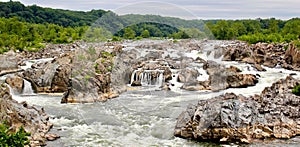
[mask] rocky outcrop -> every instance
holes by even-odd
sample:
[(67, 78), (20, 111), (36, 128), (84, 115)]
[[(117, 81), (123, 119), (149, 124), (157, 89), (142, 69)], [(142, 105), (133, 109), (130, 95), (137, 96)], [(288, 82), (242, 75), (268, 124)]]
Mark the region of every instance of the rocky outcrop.
[(3, 76), (4, 75), (18, 72), (23, 71), (23, 70), (18, 67), (18, 64), (19, 60), (20, 59), (16, 58), (16, 54), (12, 51), (10, 51), (2, 55), (0, 55), (0, 76)]
[(249, 74), (240, 74), (241, 70), (233, 66), (226, 68), (223, 66), (215, 62), (209, 61), (211, 62), (207, 62), (204, 67), (207, 71), (210, 77), (209, 78), (210, 85), (212, 90), (215, 91), (223, 90), (229, 88), (245, 88), (249, 86), (255, 86), (258, 81), (257, 77), (255, 75)]
[[(69, 54), (73, 52), (75, 50), (81, 47), (80, 46), (80, 45), (84, 45), (87, 43), (78, 42), (74, 42), (76, 43), (64, 44), (46, 44), (46, 47), (41, 49), (37, 52), (23, 51), (17, 54), (16, 57), (22, 61), (27, 60), (31, 60), (47, 58), (57, 58), (64, 54)], [(19, 62), (19, 64), (22, 64), (24, 62)]]
[(71, 78), (69, 83), (67, 92), (64, 95), (61, 101), (63, 103), (90, 103), (94, 102), (105, 101), (108, 99), (117, 97), (120, 93), (126, 90), (124, 78), (127, 75), (125, 71), (129, 67), (120, 62), (124, 62), (115, 56), (120, 55), (122, 51), (119, 46), (112, 48), (98, 48), (100, 49), (90, 47), (86, 49), (78, 50), (75, 53), (75, 55), (72, 61), (72, 69)]
[(285, 53), (284, 59), (286, 62), (283, 66), (284, 68), (298, 70), (299, 72), (300, 68), (300, 52), (299, 48), (298, 48), (292, 43), (290, 43), (288, 48), (286, 52)]
[(31, 147), (32, 146), (40, 146), (45, 145), (46, 137), (47, 136), (45, 136), (52, 126), (52, 125), (49, 121), (49, 116), (45, 114), (43, 108), (38, 108), (31, 106), (29, 106), (26, 102), (20, 103), (19, 103), (12, 99), (9, 88), (4, 84), (2, 83), (0, 86), (0, 122), (7, 121), (8, 123), (11, 127), (11, 131), (16, 131), (19, 127), (23, 126), (26, 132), (30, 132), (31, 136), (29, 138)]
[[(223, 60), (228, 61), (238, 61), (251, 64), (257, 64), (262, 65), (273, 68), (278, 65), (282, 65), (285, 64), (284, 55), (285, 57), (285, 50), (286, 44), (274, 44), (260, 43), (249, 45), (247, 43), (243, 42), (236, 42), (235, 45), (227, 46), (222, 48), (225, 50)], [(264, 71), (263, 69), (257, 66), (259, 71)]]
[(43, 92), (63, 92), (67, 91), (69, 83), (69, 78), (71, 74), (71, 65), (72, 56), (69, 54), (63, 54), (63, 55), (51, 61), (38, 63), (32, 65), (32, 67), (21, 73), (18, 75), (29, 81), (32, 83), (34, 91), (38, 93)]
[(0, 55), (0, 68), (1, 72), (3, 70), (9, 70), (18, 69), (18, 62), (16, 58), (12, 55), (11, 54), (7, 54), (5, 55)]
[(22, 78), (18, 76), (10, 76), (6, 78), (5, 82), (15, 91), (19, 93), (22, 93), (24, 86), (24, 82), (23, 78)]
[(288, 139), (297, 135), (300, 135), (300, 114), (298, 111), (300, 108), (300, 97), (295, 95), (291, 92), (294, 86), (298, 85), (300, 82), (289, 75), (287, 78), (274, 83), (271, 87), (267, 87), (261, 94), (249, 97), (245, 97), (241, 95), (236, 95), (232, 93), (228, 93), (208, 100), (201, 100), (195, 105), (189, 106), (187, 110), (181, 113), (177, 121), (174, 134), (179, 137), (201, 141), (235, 142), (236, 141), (246, 143), (250, 143), (260, 139), (278, 138), (279, 139)]

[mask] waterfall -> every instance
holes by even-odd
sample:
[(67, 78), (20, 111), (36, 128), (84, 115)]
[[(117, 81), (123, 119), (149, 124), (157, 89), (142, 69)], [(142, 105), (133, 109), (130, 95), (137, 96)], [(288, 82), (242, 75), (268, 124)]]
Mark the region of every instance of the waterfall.
[(29, 81), (25, 80), (24, 81), (24, 89), (23, 87), (22, 95), (36, 95), (33, 90), (32, 87), (31, 83)]
[(162, 86), (164, 79), (164, 78), (163, 74), (164, 70), (146, 70), (138, 69), (133, 72), (131, 76), (131, 80), (130, 84), (131, 84), (135, 81), (139, 81), (140, 82), (142, 86)]

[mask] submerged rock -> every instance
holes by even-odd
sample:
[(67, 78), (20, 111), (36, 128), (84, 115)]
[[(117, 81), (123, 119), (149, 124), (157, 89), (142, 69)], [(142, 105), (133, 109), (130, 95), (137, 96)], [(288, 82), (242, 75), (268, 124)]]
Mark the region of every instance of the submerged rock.
[(241, 95), (236, 95), (232, 93), (228, 93), (208, 100), (201, 100), (195, 105), (189, 106), (186, 111), (182, 112), (178, 118), (174, 135), (179, 137), (201, 141), (237, 142), (248, 143), (254, 142), (257, 139), (266, 139), (271, 138), (288, 139), (297, 135), (300, 135), (300, 114), (298, 111), (300, 108), (300, 97), (291, 93), (293, 87), (300, 83), (299, 81), (290, 76), (286, 78), (274, 83), (271, 87), (267, 87), (261, 94), (249, 97), (245, 97)]

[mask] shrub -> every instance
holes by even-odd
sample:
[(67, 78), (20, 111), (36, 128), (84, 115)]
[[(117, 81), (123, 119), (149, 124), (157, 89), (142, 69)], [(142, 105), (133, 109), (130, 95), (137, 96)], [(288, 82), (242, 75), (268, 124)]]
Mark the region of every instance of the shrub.
[(300, 96), (300, 84), (296, 86), (295, 86), (292, 91), (292, 93), (298, 96)]
[(9, 125), (8, 127), (7, 123), (2, 123), (4, 124), (0, 124), (0, 146), (3, 147), (7, 147), (11, 146), (18, 147), (22, 147), (29, 144), (29, 141), (27, 137), (30, 136), (30, 133), (25, 132), (24, 128), (22, 127), (21, 126), (17, 132), (13, 132), (9, 131)]
[(299, 40), (295, 40), (294, 42), (293, 40), (293, 44), (294, 44), (296, 48), (300, 49), (300, 41)]

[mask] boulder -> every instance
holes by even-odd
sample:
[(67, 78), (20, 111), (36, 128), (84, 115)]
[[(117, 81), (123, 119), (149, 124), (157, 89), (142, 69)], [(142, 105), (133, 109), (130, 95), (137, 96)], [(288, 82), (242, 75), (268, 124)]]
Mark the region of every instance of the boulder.
[(223, 90), (229, 88), (245, 88), (249, 86), (254, 86), (258, 81), (258, 80), (255, 75), (251, 74), (241, 74), (238, 72), (242, 71), (237, 68), (232, 66), (233, 67), (226, 68), (222, 65), (219, 64), (211, 61), (204, 65), (204, 69), (206, 69), (209, 75), (209, 79), (211, 90), (216, 91)]
[(180, 71), (178, 77), (178, 82), (186, 83), (190, 83), (197, 82), (197, 77), (201, 74), (199, 74), (198, 70), (194, 69), (184, 69)]
[(139, 81), (133, 81), (131, 84), (131, 86), (135, 87), (136, 86), (142, 86), (141, 82)]
[(192, 91), (208, 90), (212, 90), (211, 89), (209, 81), (198, 81), (200, 82), (189, 83), (185, 83), (181, 88), (185, 90)]
[(22, 78), (18, 76), (10, 76), (6, 78), (5, 82), (15, 91), (19, 93), (22, 93), (24, 86), (24, 82), (23, 78)]
[(229, 88), (245, 88), (249, 86), (255, 86), (258, 81), (258, 80), (255, 75), (251, 74), (238, 74), (234, 75), (231, 75), (227, 76), (228, 89)]
[(10, 70), (17, 69), (18, 69), (18, 60), (14, 57), (16, 56), (6, 55), (0, 55), (0, 71)]
[(280, 80), (269, 87), (265, 88), (263, 92), (259, 95), (255, 95), (250, 97), (245, 97), (241, 95), (236, 95), (232, 93), (228, 93), (208, 100), (200, 100), (197, 104), (189, 106), (186, 111), (181, 113), (178, 118), (174, 133), (175, 136), (200, 141), (236, 142), (249, 143), (256, 142), (258, 138), (262, 140), (274, 138), (283, 139), (288, 139), (297, 135), (300, 135), (300, 115), (298, 111), (300, 108), (300, 97), (291, 93), (293, 87), (298, 85), (299, 81), (290, 76), (285, 79)]
[(285, 51), (284, 59), (286, 62), (286, 63), (290, 65), (294, 68), (299, 68), (300, 66), (300, 50), (292, 43), (290, 43), (288, 48), (286, 52)]
[(265, 69), (259, 64), (254, 64), (253, 68), (254, 67), (257, 71), (266, 71), (266, 69)]
[(32, 65), (32, 68), (27, 69), (27, 70), (20, 74), (18, 75), (25, 79), (31, 82), (35, 91), (38, 92), (65, 92), (67, 89), (69, 81), (69, 77), (71, 74), (71, 67), (70, 63), (71, 63), (72, 56), (68, 54), (65, 54), (57, 58), (52, 61), (44, 62), (37, 63)]

